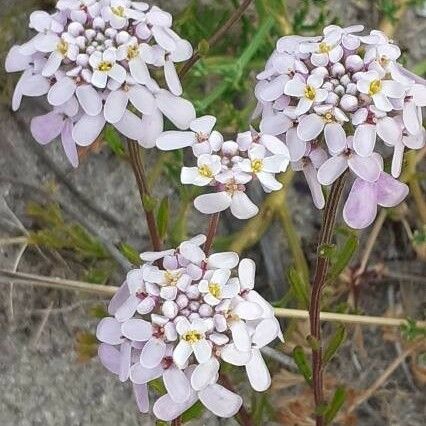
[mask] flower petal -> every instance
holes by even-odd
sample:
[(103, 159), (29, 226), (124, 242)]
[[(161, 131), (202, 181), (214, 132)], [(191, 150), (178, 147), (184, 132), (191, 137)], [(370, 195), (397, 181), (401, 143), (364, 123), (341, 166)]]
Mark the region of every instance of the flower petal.
[(99, 345), (98, 352), (98, 356), (103, 366), (109, 371), (114, 374), (118, 375), (120, 371), (120, 351), (113, 346), (108, 344), (103, 343)]
[(60, 135), (64, 126), (64, 121), (62, 115), (58, 114), (54, 111), (45, 115), (34, 117), (31, 121), (30, 129), (33, 136), (36, 141), (41, 144), (44, 145), (48, 144)]
[(238, 274), (242, 290), (253, 290), (255, 283), (256, 263), (251, 259), (246, 258), (241, 260), (238, 270)]
[(149, 411), (149, 399), (148, 388), (146, 384), (140, 384), (142, 385), (134, 384), (133, 385), (133, 391), (138, 408), (141, 413), (147, 414)]
[(189, 398), (191, 394), (191, 390), (190, 383), (183, 371), (179, 369), (175, 366), (171, 366), (171, 367), (165, 370), (163, 374), (163, 379), (165, 387), (172, 400), (177, 403), (183, 403)]
[(166, 350), (166, 344), (162, 340), (155, 338), (151, 338), (145, 345), (141, 352), (140, 361), (142, 366), (146, 368), (151, 369), (157, 367), (161, 362), (164, 357)]
[(183, 130), (188, 129), (191, 123), (196, 117), (196, 113), (192, 103), (182, 98), (177, 97), (167, 91), (164, 90), (157, 94), (157, 106), (163, 113), (178, 129)]
[(105, 125), (105, 119), (102, 113), (97, 116), (90, 116), (85, 113), (75, 125), (73, 129), (73, 138), (79, 146), (89, 146), (98, 138), (102, 131)]
[(163, 421), (173, 421), (190, 408), (197, 402), (198, 398), (195, 392), (193, 392), (188, 400), (180, 404), (173, 401), (171, 397), (167, 394), (158, 398), (153, 407), (153, 412), (156, 417), (157, 418)]
[(96, 90), (92, 85), (82, 85), (77, 87), (76, 91), (76, 95), (83, 109), (88, 115), (93, 116), (98, 116), (102, 110), (102, 101), (100, 96)]
[(211, 214), (223, 211), (230, 207), (233, 199), (228, 193), (224, 192), (219, 192), (215, 193), (211, 193), (202, 195), (197, 197), (194, 202), (194, 205), (197, 210), (204, 214)]
[(110, 93), (107, 98), (104, 107), (104, 116), (107, 122), (114, 124), (119, 122), (123, 117), (127, 107), (129, 98), (127, 93), (122, 90), (117, 90)]
[(198, 393), (198, 397), (205, 407), (218, 417), (226, 418), (230, 418), (236, 415), (241, 407), (242, 403), (242, 398), (238, 395), (218, 384), (213, 384)]
[(389, 208), (394, 207), (401, 203), (407, 196), (409, 192), (408, 186), (389, 175), (385, 173), (381, 173), (380, 177), (376, 184), (377, 186), (377, 201), (380, 206)]
[(353, 142), (354, 149), (359, 156), (368, 157), (372, 155), (376, 142), (376, 126), (369, 124), (363, 124), (356, 127)]
[(245, 193), (241, 191), (236, 191), (232, 197), (231, 202), (231, 211), (234, 216), (239, 219), (244, 220), (251, 218), (257, 215), (259, 211), (258, 207), (253, 203)]
[(56, 82), (50, 89), (47, 97), (48, 101), (51, 105), (56, 106), (62, 105), (72, 98), (75, 92), (77, 85), (74, 80), (68, 77), (64, 77)]
[(324, 134), (326, 142), (328, 147), (331, 154), (338, 154), (342, 152), (346, 147), (346, 134), (344, 129), (342, 125), (338, 123), (330, 123), (325, 126)]
[(342, 155), (338, 155), (330, 158), (319, 168), (317, 177), (320, 184), (323, 185), (330, 185), (336, 181), (346, 170), (348, 167), (348, 162), (346, 158)]
[(307, 142), (312, 140), (316, 138), (323, 131), (325, 124), (324, 120), (320, 116), (316, 114), (311, 114), (305, 116), (301, 118), (299, 124), (297, 128), (297, 133), (300, 139)]
[(120, 345), (123, 341), (121, 330), (121, 325), (116, 319), (111, 317), (103, 318), (99, 323), (97, 327), (96, 336), (99, 341), (112, 345)]
[(368, 157), (362, 157), (358, 155), (354, 155), (349, 158), (348, 163), (350, 168), (357, 176), (366, 181), (371, 182), (376, 182), (380, 176), (381, 170), (381, 166), (374, 156)]
[(210, 360), (205, 363), (197, 365), (192, 374), (191, 379), (191, 383), (192, 387), (195, 391), (199, 391), (214, 383), (218, 374), (220, 366), (218, 360), (213, 356)]
[(151, 323), (141, 319), (130, 319), (122, 324), (121, 329), (122, 334), (127, 338), (134, 341), (140, 342), (144, 342), (148, 340), (152, 337), (152, 332), (153, 332)]
[(226, 362), (232, 365), (239, 366), (244, 366), (250, 361), (252, 354), (251, 350), (245, 351), (241, 351), (233, 344), (229, 344), (222, 348), (221, 353), (221, 358)]
[(251, 359), (246, 366), (246, 370), (250, 383), (254, 390), (260, 392), (264, 392), (270, 387), (271, 383), (271, 377), (269, 371), (263, 358), (259, 350), (253, 349)]
[(194, 132), (188, 131), (166, 131), (160, 135), (156, 142), (157, 147), (162, 150), (166, 151), (178, 149), (194, 145), (196, 141), (196, 136)]

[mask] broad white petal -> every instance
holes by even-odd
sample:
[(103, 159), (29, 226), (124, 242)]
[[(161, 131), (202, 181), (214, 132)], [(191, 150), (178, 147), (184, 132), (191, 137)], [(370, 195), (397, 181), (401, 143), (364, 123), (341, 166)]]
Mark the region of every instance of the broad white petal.
[(241, 397), (218, 384), (213, 384), (198, 393), (200, 401), (214, 414), (219, 417), (226, 418), (230, 418), (236, 415), (240, 409), (243, 401)]
[(220, 192), (216, 193), (212, 193), (206, 194), (200, 196), (195, 199), (194, 204), (195, 208), (204, 214), (211, 214), (223, 211), (230, 207), (233, 199), (228, 193), (224, 192)]
[(146, 368), (151, 369), (157, 367), (161, 362), (164, 357), (166, 350), (166, 345), (163, 340), (157, 339), (152, 337), (145, 345), (141, 352), (140, 361), (142, 366)]
[(157, 106), (163, 113), (178, 129), (183, 130), (188, 129), (191, 123), (196, 117), (196, 113), (192, 103), (182, 98), (177, 97), (167, 91), (163, 90), (157, 96)]
[(217, 375), (219, 371), (220, 365), (218, 361), (214, 356), (210, 360), (205, 363), (197, 365), (192, 374), (191, 379), (191, 385), (194, 390), (199, 391), (214, 383), (216, 379)]
[(117, 90), (110, 93), (107, 98), (104, 107), (104, 116), (107, 122), (114, 124), (119, 122), (123, 117), (127, 107), (128, 103), (128, 95), (125, 91), (121, 90)]
[(156, 144), (159, 149), (167, 151), (171, 150), (180, 149), (185, 147), (192, 146), (196, 141), (196, 136), (194, 132), (186, 131), (166, 131), (157, 139)]
[(179, 369), (175, 366), (171, 366), (171, 367), (165, 370), (163, 374), (163, 378), (164, 384), (168, 393), (173, 401), (177, 403), (183, 403), (189, 398), (191, 394), (191, 390), (190, 383), (183, 371)]
[(73, 131), (73, 138), (79, 146), (89, 146), (98, 138), (102, 131), (105, 125), (105, 119), (102, 113), (97, 116), (90, 116), (85, 113), (75, 125)]
[(264, 392), (270, 387), (271, 383), (271, 377), (268, 369), (259, 350), (254, 349), (252, 353), (251, 359), (246, 366), (246, 370), (250, 383), (254, 390), (260, 392)]

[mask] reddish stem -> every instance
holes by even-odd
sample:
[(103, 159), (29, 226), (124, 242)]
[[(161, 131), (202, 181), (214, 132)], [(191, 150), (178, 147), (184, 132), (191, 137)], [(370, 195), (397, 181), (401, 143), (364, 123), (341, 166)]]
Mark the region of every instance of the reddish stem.
[[(323, 366), (323, 360), (321, 342), (321, 329), (320, 322), (321, 300), (322, 292), (330, 265), (330, 259), (322, 254), (321, 251), (325, 246), (331, 244), (339, 205), (345, 184), (346, 178), (346, 173), (336, 181), (332, 188), (327, 201), (323, 218), (323, 222), (318, 245), (316, 266), (311, 293), (311, 298), (309, 311), (311, 336), (318, 342), (318, 349), (312, 349), (312, 361), (313, 387), (316, 409), (320, 408), (324, 401)], [(316, 426), (324, 426), (324, 416), (316, 414)]]
[(146, 207), (145, 203), (145, 199), (151, 197), (150, 189), (148, 184), (142, 159), (140, 153), (140, 149), (138, 144), (136, 141), (128, 140), (128, 148), (130, 161), (135, 177), (141, 198), (142, 203), (146, 218), (148, 228), (153, 249), (156, 251), (161, 251), (163, 245), (158, 230), (156, 221), (153, 210)]
[(203, 249), (206, 255), (208, 256), (211, 250), (217, 231), (220, 219), (220, 212), (216, 213), (211, 216), (208, 229), (205, 243)]

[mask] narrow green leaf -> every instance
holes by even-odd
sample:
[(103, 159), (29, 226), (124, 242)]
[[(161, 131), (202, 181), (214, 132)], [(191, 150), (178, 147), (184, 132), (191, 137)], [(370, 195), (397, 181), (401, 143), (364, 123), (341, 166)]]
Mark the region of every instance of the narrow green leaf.
[(311, 384), (312, 380), (312, 371), (310, 366), (307, 361), (303, 348), (300, 346), (296, 346), (293, 351), (293, 357), (296, 364), (300, 372), (308, 383)]
[(198, 47), (198, 51), (201, 57), (207, 56), (208, 53), (210, 49), (210, 47), (209, 42), (205, 39), (203, 39), (199, 42)]
[(157, 223), (159, 234), (161, 238), (164, 238), (167, 233), (169, 221), (169, 201), (168, 197), (164, 197), (161, 202), (157, 213)]
[(331, 338), (325, 350), (324, 355), (324, 363), (327, 363), (334, 357), (338, 350), (344, 342), (346, 338), (347, 333), (345, 328), (343, 325), (339, 324), (336, 331), (332, 337)]
[(120, 246), (120, 250), (123, 255), (134, 265), (138, 266), (142, 264), (139, 253), (135, 248), (130, 245), (126, 243), (122, 243)]
[(125, 155), (125, 150), (120, 137), (117, 131), (114, 127), (109, 125), (110, 126), (106, 126), (104, 133), (104, 138), (111, 150), (117, 155), (121, 157)]
[(293, 266), (289, 270), (288, 276), (291, 288), (296, 298), (299, 303), (301, 308), (307, 309), (309, 305), (309, 286)]
[(152, 196), (144, 195), (142, 201), (144, 208), (149, 212), (153, 211), (155, 208), (157, 204), (157, 200), (153, 197)]
[(336, 259), (331, 270), (330, 275), (330, 279), (333, 280), (339, 277), (339, 276), (345, 269), (349, 264), (354, 254), (358, 247), (359, 242), (357, 235), (351, 234), (347, 239), (342, 249), (337, 251), (335, 258)]
[(320, 257), (331, 259), (335, 254), (336, 247), (332, 244), (325, 244), (321, 246), (320, 247), (318, 253)]
[(338, 413), (344, 404), (346, 399), (346, 390), (342, 387), (338, 387), (335, 392), (332, 400), (324, 414), (325, 420), (327, 425), (331, 423), (335, 418)]

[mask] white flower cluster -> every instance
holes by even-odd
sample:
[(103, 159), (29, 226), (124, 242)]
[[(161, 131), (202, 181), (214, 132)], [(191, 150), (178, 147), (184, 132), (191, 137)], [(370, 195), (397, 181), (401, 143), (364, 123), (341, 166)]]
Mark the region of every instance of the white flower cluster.
[[(426, 106), (426, 88), (425, 81), (411, 74), (397, 63), (401, 50), (381, 31), (373, 31), (367, 36), (358, 35), (364, 29), (361, 25), (345, 28), (332, 25), (325, 28), (323, 36), (315, 37), (290, 36), (279, 39), (276, 49), (267, 63), (264, 71), (258, 75), (258, 82), (255, 92), (259, 104), (255, 115), (261, 115), (260, 128), (262, 132), (276, 136), (285, 142), (290, 152), (293, 170), (304, 172), (316, 206), (323, 209), (325, 203), (322, 186), (332, 185), (348, 168), (356, 178), (344, 210), (344, 218), (349, 225), (355, 228), (363, 228), (371, 224), (377, 214), (377, 206), (391, 207), (400, 203), (408, 193), (408, 187), (397, 180), (400, 175), (405, 148), (420, 149), (425, 145), (425, 133), (422, 123), (421, 107)], [(385, 172), (381, 154), (387, 147), (393, 149), (391, 176)], [(376, 145), (377, 136), (386, 147)]]
[[(239, 260), (238, 254), (232, 252), (211, 254), (208, 258), (200, 247), (207, 239), (201, 235), (181, 244), (177, 250), (144, 253), (140, 257), (146, 262), (141, 268), (129, 272), (127, 279), (109, 305), (109, 312), (112, 316), (101, 320), (97, 330), (97, 337), (102, 343), (99, 348), (99, 356), (103, 364), (123, 382), (132, 381), (140, 412), (149, 412), (148, 383), (162, 377), (167, 393), (156, 401), (153, 407), (154, 416), (166, 422), (177, 418), (199, 400), (216, 415), (222, 417), (233, 417), (242, 405), (242, 398), (218, 384), (221, 361), (238, 366), (244, 366), (252, 387), (258, 391), (264, 391), (270, 386), (271, 380), (269, 372), (259, 350), (277, 338), (282, 339), (282, 334), (272, 306), (255, 291), (255, 263), (249, 259)], [(232, 272), (238, 267), (238, 273)]]
[(164, 132), (157, 140), (157, 148), (164, 150), (171, 150), (192, 146), (193, 152), (197, 160), (197, 167), (183, 167), (181, 173), (181, 182), (202, 187), (207, 186), (211, 187), (215, 192), (198, 196), (194, 202), (196, 209), (205, 214), (212, 214), (223, 211), (229, 208), (234, 216), (239, 219), (248, 219), (258, 214), (258, 208), (249, 198), (246, 193), (246, 185), (254, 179), (258, 179), (264, 191), (268, 193), (280, 190), (283, 185), (275, 178), (276, 174), (286, 171), (290, 160), (290, 154), (285, 144), (275, 136), (260, 134), (253, 130), (239, 134), (235, 141), (224, 141), (224, 137), (217, 131), (213, 130), (216, 123), (216, 118), (212, 116), (205, 116), (195, 119), (190, 125), (190, 131), (172, 131)]
[[(66, 153), (73, 166), (78, 166), (77, 146), (88, 146), (98, 138), (106, 123), (110, 123), (125, 136), (148, 148), (155, 146), (155, 139), (163, 132), (163, 114), (178, 128), (186, 129), (195, 117), (195, 110), (190, 102), (181, 98), (182, 88), (174, 64), (189, 59), (193, 52), (191, 45), (172, 30), (172, 16), (159, 8), (142, 2), (126, 0), (58, 0), (54, 14), (41, 11), (32, 12), (29, 26), (38, 33), (27, 43), (12, 48), (6, 59), (6, 71), (11, 72), (23, 72), (13, 95), (13, 110), (19, 109), (23, 96), (37, 97), (47, 95), (47, 100), (53, 110), (46, 115), (34, 118), (30, 127), (34, 137), (40, 144), (47, 144), (60, 135)], [(162, 69), (169, 90), (162, 89), (152, 77), (150, 70)]]

